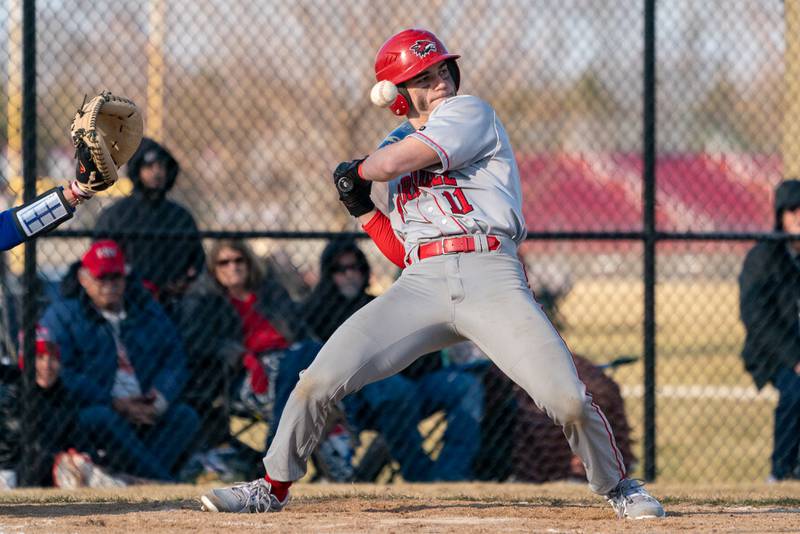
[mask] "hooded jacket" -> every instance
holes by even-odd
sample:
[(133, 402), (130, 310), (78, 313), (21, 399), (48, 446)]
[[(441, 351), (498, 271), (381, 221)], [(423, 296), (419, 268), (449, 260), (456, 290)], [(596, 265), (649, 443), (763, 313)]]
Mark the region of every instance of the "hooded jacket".
[[(367, 293), (371, 271), (367, 258), (352, 239), (343, 238), (331, 241), (323, 251), (320, 261), (320, 281), (305, 303), (302, 314), (312, 334), (324, 342), (353, 314), (376, 297)], [(339, 291), (333, 279), (334, 269), (337, 259), (344, 253), (353, 253), (364, 278), (364, 282), (357, 296), (350, 300)], [(422, 356), (401, 372), (410, 379), (418, 379), (423, 375), (443, 367), (441, 350)]]
[[(756, 244), (747, 254), (739, 277), (740, 293), (740, 314), (746, 330), (746, 336), (742, 354), (746, 370), (751, 374), (757, 387), (761, 388), (773, 378), (779, 369), (794, 367), (800, 359), (800, 258), (791, 252), (789, 244), (784, 241), (764, 241)], [(775, 231), (783, 231), (782, 216), (785, 210), (800, 207), (800, 180), (787, 180), (778, 187), (775, 196)]]
[[(61, 352), (62, 369), (61, 378), (66, 389), (80, 406), (112, 404), (111, 392), (118, 366), (116, 345), (111, 327), (94, 306), (77, 280), (78, 262), (69, 269), (62, 285), (63, 299), (54, 301), (45, 312), (40, 324), (49, 330)], [(187, 377), (185, 357), (182, 341), (175, 327), (162, 308), (142, 286), (134, 280), (128, 279), (124, 298), (127, 317), (121, 323), (121, 340), (143, 392), (156, 388), (168, 402), (174, 401), (183, 389)]]
[[(128, 174), (135, 187), (132, 195), (118, 201), (101, 212), (95, 228), (96, 237), (109, 237), (116, 240), (122, 247), (127, 261), (138, 275), (159, 287), (181, 278), (193, 266), (199, 274), (202, 269), (205, 255), (194, 218), (184, 207), (165, 197), (174, 185), (180, 169), (178, 163), (169, 151), (151, 139), (144, 138), (139, 148), (128, 163)], [(142, 184), (140, 176), (142, 165), (162, 160), (166, 168), (166, 183), (162, 189), (149, 189)], [(165, 236), (160, 238), (125, 236), (125, 232), (163, 232)]]
[[(359, 309), (375, 298), (366, 292), (370, 277), (371, 270), (366, 257), (353, 240), (345, 239), (338, 239), (330, 242), (324, 249), (320, 259), (320, 278), (317, 285), (309, 296), (303, 308), (303, 316), (312, 334), (322, 341), (326, 341), (343, 322)], [(333, 279), (335, 263), (339, 256), (348, 252), (354, 254), (360, 270), (364, 277), (364, 282), (357, 296), (353, 299), (349, 299), (340, 293)]]

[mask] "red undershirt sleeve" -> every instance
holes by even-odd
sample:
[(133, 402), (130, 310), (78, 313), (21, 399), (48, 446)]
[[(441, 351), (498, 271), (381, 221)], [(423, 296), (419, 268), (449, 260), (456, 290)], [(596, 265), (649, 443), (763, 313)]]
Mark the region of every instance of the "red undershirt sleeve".
[(365, 224), (362, 227), (370, 237), (384, 256), (400, 268), (404, 269), (405, 250), (403, 244), (393, 232), (389, 218), (379, 210), (376, 210), (375, 215)]

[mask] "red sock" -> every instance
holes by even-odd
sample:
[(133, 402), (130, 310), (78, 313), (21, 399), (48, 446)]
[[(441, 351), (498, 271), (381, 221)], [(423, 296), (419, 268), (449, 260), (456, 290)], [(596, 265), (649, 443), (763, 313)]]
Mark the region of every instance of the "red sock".
[(270, 478), (267, 473), (264, 478), (271, 486), (271, 493), (277, 497), (281, 501), (285, 500), (292, 482), (287, 482), (277, 481)]

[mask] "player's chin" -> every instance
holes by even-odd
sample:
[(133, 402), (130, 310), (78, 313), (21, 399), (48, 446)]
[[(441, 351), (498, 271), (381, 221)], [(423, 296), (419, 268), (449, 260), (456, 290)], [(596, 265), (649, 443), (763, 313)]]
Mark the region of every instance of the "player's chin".
[(431, 112), (437, 108), (441, 103), (452, 95), (447, 94), (437, 97), (436, 97), (429, 102), (429, 108)]

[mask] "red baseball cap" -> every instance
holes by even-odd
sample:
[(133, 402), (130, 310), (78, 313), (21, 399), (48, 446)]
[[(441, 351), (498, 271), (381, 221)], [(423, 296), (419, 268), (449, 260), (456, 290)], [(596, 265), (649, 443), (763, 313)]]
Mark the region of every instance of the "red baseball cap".
[[(60, 361), (60, 349), (50, 334), (49, 330), (41, 325), (37, 325), (35, 329), (35, 337), (36, 357), (49, 356)], [(18, 365), (20, 369), (24, 370), (24, 362), (23, 331), (19, 331), (19, 342)]]
[(122, 251), (117, 243), (111, 240), (102, 240), (93, 243), (82, 259), (82, 267), (86, 268), (94, 278), (99, 278), (113, 274), (125, 275), (125, 261)]

